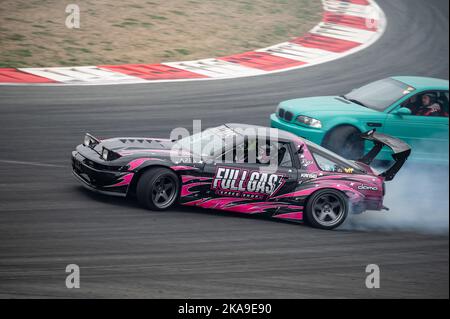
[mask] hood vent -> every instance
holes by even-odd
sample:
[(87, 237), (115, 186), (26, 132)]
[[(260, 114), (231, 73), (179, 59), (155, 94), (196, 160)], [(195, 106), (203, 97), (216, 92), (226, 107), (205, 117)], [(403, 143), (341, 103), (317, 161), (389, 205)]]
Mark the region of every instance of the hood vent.
[(126, 143), (157, 143), (161, 143), (162, 141), (155, 139), (119, 139), (120, 142), (125, 144)]

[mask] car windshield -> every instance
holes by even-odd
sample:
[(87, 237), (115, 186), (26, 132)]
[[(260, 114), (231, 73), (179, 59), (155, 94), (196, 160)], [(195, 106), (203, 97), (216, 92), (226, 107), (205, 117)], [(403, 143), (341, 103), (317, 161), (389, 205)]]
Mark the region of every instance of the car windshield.
[(174, 144), (174, 149), (184, 151), (203, 157), (215, 157), (221, 154), (225, 150), (232, 148), (234, 144), (243, 141), (243, 137), (230, 128), (225, 125), (208, 129), (204, 131), (181, 139)]
[(353, 102), (374, 110), (383, 111), (400, 99), (405, 96), (416, 90), (414, 88), (394, 79), (388, 78), (368, 84), (349, 93), (343, 96), (346, 99)]

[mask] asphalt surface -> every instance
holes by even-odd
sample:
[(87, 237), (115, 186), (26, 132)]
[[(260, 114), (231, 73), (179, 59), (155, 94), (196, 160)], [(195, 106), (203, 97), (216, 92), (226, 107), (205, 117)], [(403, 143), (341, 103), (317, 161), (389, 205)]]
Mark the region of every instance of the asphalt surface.
[[(132, 201), (91, 194), (80, 187), (71, 175), (69, 161), (71, 151), (87, 131), (100, 137), (131, 136), (167, 137), (173, 127), (192, 127), (192, 119), (201, 119), (204, 127), (230, 122), (267, 124), (269, 115), (280, 100), (302, 96), (345, 93), (351, 88), (389, 75), (416, 75), (449, 78), (448, 1), (396, 0), (378, 0), (388, 19), (388, 28), (384, 36), (370, 48), (338, 61), (290, 72), (251, 78), (218, 81), (93, 87), (0, 87), (0, 297), (9, 298), (33, 297), (102, 297), (200, 298), (223, 297), (274, 298), (346, 298), (350, 297), (377, 298), (449, 298), (449, 248), (448, 233), (432, 234), (400, 229), (382, 230), (378, 229), (322, 231), (300, 225), (209, 211), (179, 208), (166, 212), (148, 212)], [(74, 263), (81, 267), (81, 288), (69, 290), (65, 286), (65, 265)], [(442, 198), (423, 192), (422, 197), (448, 207), (448, 168), (438, 172), (436, 181), (447, 195)], [(381, 288), (369, 290), (365, 286), (365, 266), (377, 263), (381, 269)], [(409, 202), (418, 199), (406, 196), (395, 200)], [(428, 211), (421, 218), (426, 220)]]

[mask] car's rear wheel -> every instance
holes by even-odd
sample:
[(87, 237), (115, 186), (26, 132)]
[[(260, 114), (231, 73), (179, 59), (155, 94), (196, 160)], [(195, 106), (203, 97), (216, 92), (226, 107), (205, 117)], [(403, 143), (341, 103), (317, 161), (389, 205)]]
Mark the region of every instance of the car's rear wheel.
[(317, 191), (309, 198), (305, 209), (305, 222), (311, 226), (322, 229), (331, 230), (341, 225), (347, 217), (349, 208), (346, 197), (339, 191), (331, 189)]
[(359, 130), (354, 127), (350, 126), (343, 126), (336, 128), (328, 134), (323, 144), (324, 147), (344, 157), (349, 159), (356, 160), (362, 157), (364, 152), (364, 140), (360, 137), (361, 133)]
[(154, 168), (144, 172), (138, 181), (136, 192), (137, 197), (140, 204), (149, 209), (154, 210), (164, 210), (168, 209), (175, 204), (178, 199), (180, 184), (178, 177), (174, 172), (169, 169), (160, 167), (158, 168)]

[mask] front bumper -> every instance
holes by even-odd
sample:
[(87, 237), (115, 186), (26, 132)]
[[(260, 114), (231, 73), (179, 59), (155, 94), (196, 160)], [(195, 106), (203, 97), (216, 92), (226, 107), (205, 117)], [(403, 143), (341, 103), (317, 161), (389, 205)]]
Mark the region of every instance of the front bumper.
[(94, 163), (76, 151), (72, 152), (72, 170), (73, 174), (84, 187), (92, 191), (103, 194), (124, 197), (127, 195), (129, 184), (124, 182), (124, 177), (130, 174), (130, 172), (125, 172), (100, 168), (102, 169), (96, 168)]
[(290, 132), (296, 135), (306, 139), (320, 145), (325, 135), (325, 131), (321, 129), (309, 128), (289, 122), (280, 119), (274, 112), (270, 117), (271, 127), (279, 129)]

